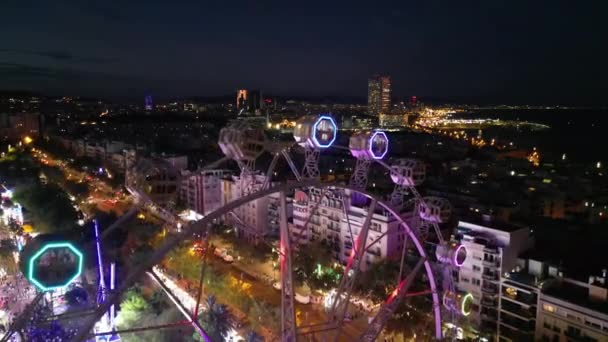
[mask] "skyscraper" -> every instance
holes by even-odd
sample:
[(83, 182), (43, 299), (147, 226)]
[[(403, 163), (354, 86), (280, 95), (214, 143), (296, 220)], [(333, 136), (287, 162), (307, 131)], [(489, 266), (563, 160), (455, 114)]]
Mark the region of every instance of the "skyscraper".
[(236, 96), (236, 108), (239, 113), (244, 112), (255, 114), (259, 114), (259, 111), (262, 107), (262, 98), (260, 90), (254, 90), (238, 89)]
[(145, 107), (144, 105), (145, 110), (152, 110), (153, 108), (153, 103), (152, 96), (150, 95), (146, 95), (145, 98)]
[(246, 107), (247, 101), (247, 90), (245, 89), (239, 89), (238, 91), (237, 89), (236, 100), (236, 107), (238, 111)]
[(391, 102), (391, 83), (390, 76), (384, 76), (376, 75), (368, 80), (368, 113), (374, 115), (378, 115), (381, 113), (387, 114), (390, 112)]

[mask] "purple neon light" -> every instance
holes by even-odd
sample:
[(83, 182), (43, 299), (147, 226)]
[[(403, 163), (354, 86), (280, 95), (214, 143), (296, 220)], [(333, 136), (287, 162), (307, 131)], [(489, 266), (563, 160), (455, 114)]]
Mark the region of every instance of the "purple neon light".
[[(325, 115), (321, 115), (315, 122), (313, 126), (312, 135), (312, 139), (315, 146), (321, 148), (327, 148), (331, 146), (334, 142), (336, 140), (337, 132), (337, 126), (335, 122), (332, 117)], [(333, 127), (333, 133), (332, 140), (327, 144), (320, 144), (316, 137), (316, 133), (318, 124), (324, 120), (329, 120), (331, 123)]]
[[(434, 274), (430, 264), (428, 260), (423, 263), (429, 280), (429, 284), (431, 288), (432, 297), (434, 305), (433, 306), (435, 321), (435, 335), (437, 340), (442, 340), (441, 311), (441, 307), (439, 303), (439, 297), (438, 293)], [(416, 236), (411, 230), (407, 224), (403, 224), (406, 231), (414, 243), (421, 257), (427, 257), (426, 252), (420, 242)]]
[[(112, 292), (115, 288), (115, 267), (116, 265), (113, 261), (110, 265), (110, 289)], [(115, 306), (111, 304), (110, 311), (110, 326), (111, 326), (113, 330), (115, 327), (114, 323), (115, 313)]]
[[(372, 158), (379, 160), (384, 158), (388, 151), (388, 138), (384, 132), (382, 131), (374, 131), (369, 141), (368, 148), (369, 151)], [(377, 135), (382, 135), (384, 138), (386, 142), (386, 147), (384, 151), (380, 156), (376, 156), (372, 149), (374, 139)]]
[[(99, 235), (98, 223), (97, 220), (94, 220), (94, 227), (96, 242), (97, 257), (99, 274), (100, 280), (100, 284), (99, 284), (102, 289), (102, 292), (105, 288), (105, 284), (102, 259), (100, 242)], [(102, 293), (102, 301), (105, 301), (105, 295), (106, 294)]]
[(462, 244), (458, 246), (454, 253), (453, 261), (455, 266), (460, 267), (464, 264), (464, 259), (460, 264), (458, 261), (458, 255), (461, 249), (464, 249), (465, 253), (467, 252), (466, 247)]

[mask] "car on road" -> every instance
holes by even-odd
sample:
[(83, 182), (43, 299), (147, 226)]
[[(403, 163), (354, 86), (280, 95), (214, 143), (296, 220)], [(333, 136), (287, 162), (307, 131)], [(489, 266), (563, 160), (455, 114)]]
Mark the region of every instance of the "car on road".
[[(295, 295), (294, 299), (299, 303), (302, 304), (309, 304), (311, 301), (311, 296), (309, 295), (303, 295), (296, 292)], [(281, 282), (274, 282), (272, 286), (273, 286), (273, 288), (279, 291), (283, 288), (282, 287)]]
[(226, 249), (217, 247), (214, 251), (214, 255), (222, 259), (226, 262), (231, 263), (235, 260), (234, 259), (231, 255), (229, 255)]

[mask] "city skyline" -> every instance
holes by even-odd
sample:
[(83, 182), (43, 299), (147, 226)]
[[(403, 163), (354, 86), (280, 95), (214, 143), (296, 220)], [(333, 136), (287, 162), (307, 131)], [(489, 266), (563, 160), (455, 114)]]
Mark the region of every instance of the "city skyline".
[(487, 341), (514, 342), (551, 341), (608, 341), (608, 259), (600, 252), (608, 248), (608, 167), (608, 96), (607, 2), (570, 0), (462, 2), (434, 1), (335, 1), (281, 2), (277, 0), (214, 2), (176, 1), (61, 0), (37, 3), (8, 1), (0, 12), (0, 207), (0, 324), (2, 340), (53, 341), (193, 341), (216, 342)]
[[(563, 2), (467, 5), (457, 4), (379, 4), (374, 7), (358, 3), (308, 4), (295, 8), (276, 2), (252, 5), (234, 3), (216, 5), (147, 3), (145, 7), (138, 4), (100, 3), (93, 5), (63, 1), (34, 7), (10, 4), (3, 10), (1, 38), (5, 43), (0, 51), (0, 89), (25, 89), (46, 93), (121, 98), (127, 95), (136, 99), (149, 92), (157, 97), (226, 95), (240, 88), (263, 89), (265, 93), (288, 96), (366, 96), (366, 78), (378, 72), (392, 75), (394, 97), (414, 95), (452, 100), (509, 103), (605, 104), (606, 83), (605, 48), (598, 43), (607, 31), (601, 23), (602, 4), (574, 4)], [(564, 24), (561, 13), (569, 13), (568, 24)]]

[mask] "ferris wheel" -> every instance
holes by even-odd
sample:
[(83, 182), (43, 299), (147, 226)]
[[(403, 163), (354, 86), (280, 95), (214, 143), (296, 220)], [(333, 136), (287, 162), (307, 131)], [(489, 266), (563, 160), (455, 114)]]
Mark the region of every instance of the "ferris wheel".
[[(347, 318), (355, 284), (364, 270), (372, 250), (388, 240), (397, 246), (392, 253), (400, 263), (399, 275), (388, 297), (373, 313), (368, 325), (354, 337), (360, 341), (374, 341), (406, 298), (417, 296), (428, 296), (433, 305), (429, 313), (433, 318), (432, 336), (438, 340), (451, 337), (454, 333), (444, 325), (469, 314), (472, 301), (471, 295), (457, 292), (453, 284), (453, 271), (462, 265), (467, 255), (466, 247), (450, 241), (440, 225), (450, 220), (451, 206), (447, 200), (436, 197), (423, 197), (416, 188), (425, 180), (425, 168), (422, 162), (411, 159), (385, 160), (389, 151), (389, 139), (385, 132), (378, 130), (367, 130), (356, 132), (350, 137), (348, 146), (336, 146), (338, 128), (331, 115), (305, 116), (296, 121), (293, 133), (294, 141), (278, 141), (268, 139), (263, 130), (238, 122), (220, 130), (218, 145), (227, 158), (236, 162), (240, 170), (240, 196), (194, 223), (183, 225), (136, 268), (132, 269), (89, 319), (85, 327), (76, 338), (82, 340), (89, 336), (89, 330), (110, 307), (118, 302), (121, 294), (155, 265), (160, 263), (164, 256), (184, 240), (205, 232), (211, 224), (235, 212), (240, 206), (278, 193), (279, 223), (279, 258), (281, 301), (281, 340), (291, 342), (303, 335), (324, 333), (324, 340), (338, 341), (349, 323)], [(326, 300), (328, 312), (324, 323), (312, 325), (297, 325), (296, 318), (292, 252), (299, 242), (294, 236), (294, 226), (288, 222), (288, 197), (296, 191), (324, 193), (337, 190), (342, 196), (338, 206), (343, 212), (341, 227), (350, 248), (340, 251), (349, 253), (342, 261), (344, 265), (339, 285)], [(328, 177), (320, 162), (321, 155), (332, 149), (344, 154), (348, 152), (356, 160), (349, 180), (341, 181)], [(381, 195), (368, 188), (368, 177), (387, 174), (394, 186), (392, 192)], [(311, 219), (319, 209), (322, 196), (311, 196), (307, 206), (304, 225), (298, 227), (300, 236), (310, 229)], [(256, 161), (263, 153), (269, 153), (272, 158), (261, 182), (254, 176)], [(292, 175), (285, 181), (270, 181), (281, 158), (286, 163)], [(371, 225), (379, 215), (387, 216), (392, 224), (382, 231)], [(352, 206), (362, 207), (364, 213), (355, 223), (348, 212)], [(418, 276), (426, 289), (414, 292), (410, 290)], [(195, 315), (191, 322), (205, 339), (210, 340), (198, 325)], [(407, 254), (414, 257), (414, 266), (406, 265)], [(298, 151), (303, 152), (303, 158), (293, 156)]]

